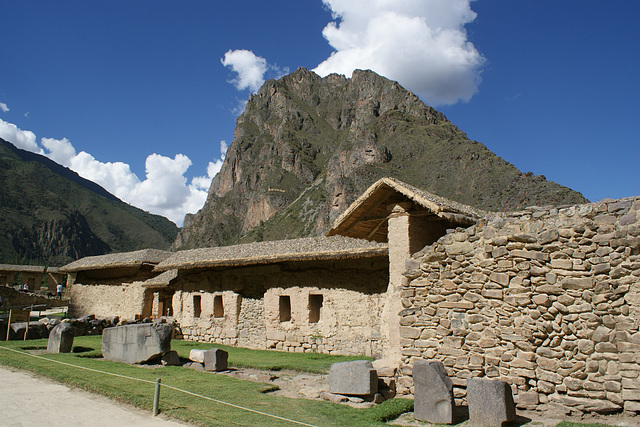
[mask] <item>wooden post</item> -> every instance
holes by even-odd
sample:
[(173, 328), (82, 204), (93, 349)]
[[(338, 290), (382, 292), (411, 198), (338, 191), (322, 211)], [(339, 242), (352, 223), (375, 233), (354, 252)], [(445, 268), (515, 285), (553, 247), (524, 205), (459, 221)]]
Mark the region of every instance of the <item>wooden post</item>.
[(160, 389), (160, 385), (161, 379), (157, 377), (156, 381), (154, 398), (153, 409), (153, 416), (157, 416), (157, 415), (159, 411), (159, 403)]
[(14, 310), (10, 309), (9, 314), (7, 328), (6, 341), (10, 340), (9, 339), (10, 326), (12, 322), (22, 322), (27, 321), (27, 327), (25, 331), (24, 340), (26, 340), (29, 324), (30, 314), (30, 310)]

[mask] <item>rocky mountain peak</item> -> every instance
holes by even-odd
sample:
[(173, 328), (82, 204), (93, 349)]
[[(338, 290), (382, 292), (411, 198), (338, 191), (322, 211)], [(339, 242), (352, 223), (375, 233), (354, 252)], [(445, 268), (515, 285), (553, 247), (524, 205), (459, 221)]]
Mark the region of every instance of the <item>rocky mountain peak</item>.
[(439, 195), (487, 210), (507, 210), (532, 205), (579, 203), (585, 200), (580, 194), (538, 176), (524, 174), (477, 142), (471, 141), (441, 113), (425, 104), (397, 83), (370, 71), (356, 69), (350, 79), (336, 73), (323, 78), (303, 67), (277, 80), (269, 80), (249, 99), (244, 112), (237, 120), (233, 139), (220, 172), (213, 180), (205, 206), (196, 214), (188, 217), (173, 247), (184, 248), (230, 244), (238, 242), (324, 234), (331, 222), (369, 185), (383, 176), (391, 176)]

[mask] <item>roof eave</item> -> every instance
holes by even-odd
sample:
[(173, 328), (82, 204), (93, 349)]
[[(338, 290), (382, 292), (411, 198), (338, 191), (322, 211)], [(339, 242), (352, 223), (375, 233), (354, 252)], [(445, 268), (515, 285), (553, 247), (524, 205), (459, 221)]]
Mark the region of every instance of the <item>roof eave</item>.
[(368, 258), (388, 256), (388, 247), (383, 247), (379, 248), (367, 248), (360, 250), (306, 254), (284, 254), (268, 257), (264, 256), (240, 259), (220, 259), (198, 260), (191, 262), (178, 262), (171, 264), (163, 264), (155, 267), (153, 271), (166, 271), (174, 269), (183, 270), (212, 268), (223, 267), (234, 267), (271, 264), (285, 262), (319, 261), (335, 259), (349, 259)]

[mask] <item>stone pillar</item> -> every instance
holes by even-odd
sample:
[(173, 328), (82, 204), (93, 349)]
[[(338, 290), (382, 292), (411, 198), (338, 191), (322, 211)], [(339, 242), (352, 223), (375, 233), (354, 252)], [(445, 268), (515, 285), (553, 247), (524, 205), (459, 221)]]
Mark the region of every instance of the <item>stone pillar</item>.
[(71, 288), (71, 286), (75, 283), (76, 279), (77, 273), (73, 272), (72, 273), (68, 273), (67, 277), (67, 281), (66, 284), (67, 288)]
[(389, 267), (389, 283), (385, 298), (385, 303), (382, 315), (382, 328), (387, 340), (387, 347), (385, 357), (391, 363), (401, 363), (401, 342), (398, 313), (402, 310), (400, 292), (406, 280), (403, 274), (405, 270), (405, 261), (410, 257), (410, 227), (411, 219), (408, 211), (413, 206), (411, 202), (388, 205), (388, 210), (391, 214), (388, 223)]
[[(159, 308), (160, 310), (160, 298), (159, 291), (155, 289), (153, 293), (152, 291), (151, 300), (151, 309), (149, 314), (145, 313), (143, 308), (143, 315), (144, 317), (148, 316), (152, 316), (156, 318), (160, 318)], [(146, 301), (142, 304), (145, 305)]]
[(401, 357), (401, 343), (399, 319), (398, 313), (403, 309), (401, 303), (400, 292), (407, 283), (407, 279), (402, 275), (406, 270), (405, 264), (412, 254), (421, 250), (427, 245), (435, 241), (446, 233), (446, 224), (440, 220), (429, 219), (426, 211), (416, 211), (412, 202), (403, 202), (388, 205), (387, 209), (390, 214), (388, 221), (389, 269), (389, 285), (387, 291), (385, 308), (382, 316), (383, 322), (382, 326), (388, 342), (385, 358), (395, 363), (400, 363)]
[(56, 292), (58, 281), (55, 276), (51, 273), (47, 273), (47, 287), (48, 291), (54, 294), (56, 293)]

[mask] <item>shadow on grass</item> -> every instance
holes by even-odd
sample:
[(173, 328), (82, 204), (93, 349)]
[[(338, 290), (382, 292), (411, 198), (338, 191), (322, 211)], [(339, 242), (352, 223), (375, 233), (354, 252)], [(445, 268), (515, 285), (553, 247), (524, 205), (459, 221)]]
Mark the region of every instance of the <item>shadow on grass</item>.
[(31, 352), (34, 351), (46, 351), (47, 347), (48, 346), (20, 346), (19, 349), (22, 350)]
[(523, 416), (517, 415), (516, 418), (516, 420), (508, 424), (508, 426), (520, 426), (531, 422), (533, 420), (529, 418)]

